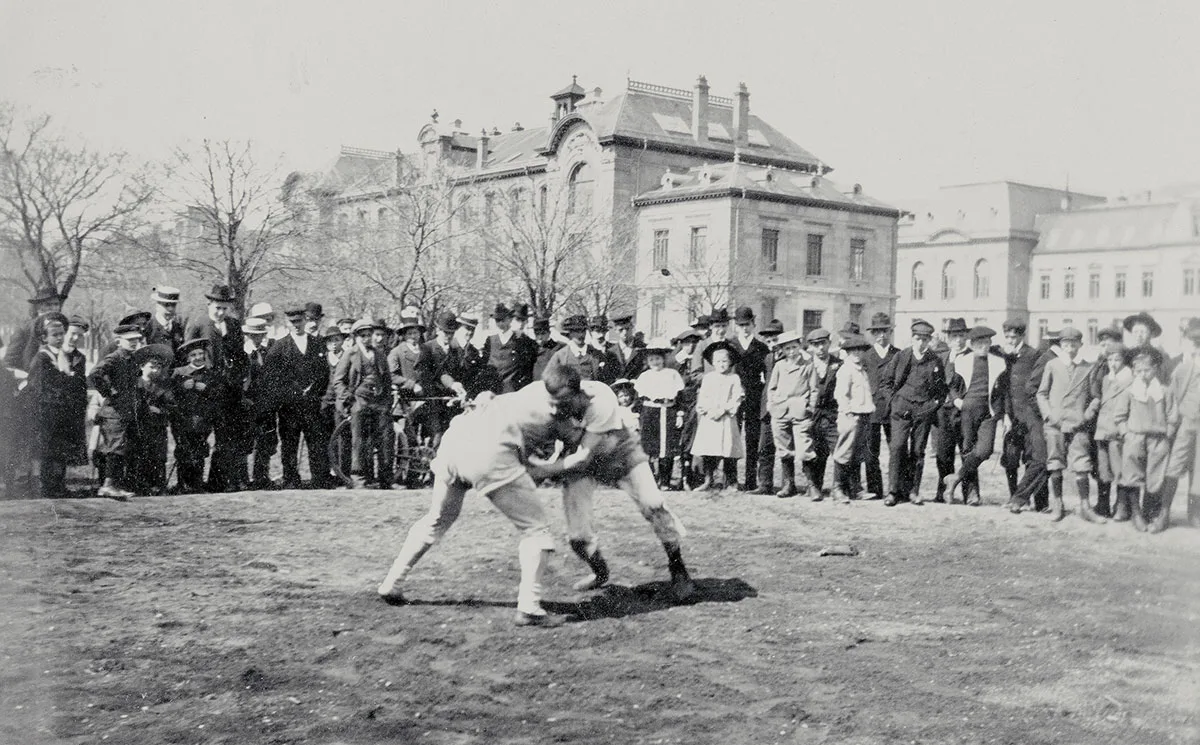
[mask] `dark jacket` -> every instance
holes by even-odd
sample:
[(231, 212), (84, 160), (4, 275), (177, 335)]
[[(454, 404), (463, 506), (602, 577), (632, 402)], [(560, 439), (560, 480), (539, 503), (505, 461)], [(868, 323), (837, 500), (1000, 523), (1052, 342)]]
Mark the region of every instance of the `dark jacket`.
[(270, 400), (271, 408), (296, 407), (318, 407), (329, 381), (324, 342), (312, 335), (307, 336), (306, 351), (302, 354), (292, 337), (289, 335), (276, 341), (266, 352), (263, 374), (265, 390)]
[(811, 406), (814, 420), (826, 420), (832, 423), (837, 420), (837, 403), (834, 394), (836, 383), (837, 372), (842, 363), (840, 359), (836, 358), (831, 354), (827, 362), (826, 374), (823, 378), (819, 376), (814, 363), (812, 375), (812, 387)]
[(890, 416), (908, 419), (923, 420), (932, 418), (948, 393), (947, 374), (940, 358), (931, 352), (926, 352), (918, 362), (911, 348), (905, 348), (892, 357), (880, 374), (880, 385), (890, 408)]
[(230, 318), (225, 321), (227, 330), (225, 335), (221, 335), (214, 323), (206, 317), (202, 322), (191, 325), (185, 331), (186, 341), (202, 338), (209, 340), (209, 367), (225, 384), (222, 388), (225, 395), (233, 402), (237, 402), (243, 387), (243, 379), (247, 373), (248, 362), (244, 349), (244, 338), (240, 327), (236, 321)]
[(617, 379), (612, 373), (611, 368), (613, 364), (612, 358), (596, 349), (590, 345), (586, 346), (582, 357), (577, 356), (570, 344), (564, 344), (552, 355), (546, 366), (546, 371), (559, 366), (568, 366), (578, 368), (581, 380), (594, 380), (610, 384)]
[(173, 391), (175, 402), (173, 425), (183, 431), (198, 433), (207, 432), (219, 418), (225, 416), (219, 405), (229, 397), (228, 385), (224, 377), (210, 366), (197, 369), (187, 365), (175, 368), (172, 375)]
[(88, 387), (95, 391), (107, 401), (97, 414), (100, 418), (120, 420), (130, 422), (134, 421), (135, 407), (135, 389), (140, 372), (133, 360), (132, 353), (119, 349), (104, 357), (94, 368), (87, 378)]
[[(419, 345), (416, 350), (409, 348), (407, 344), (402, 343), (390, 351), (387, 358), (393, 389), (410, 398), (416, 395), (425, 395), (424, 387), (421, 383), (419, 375), (419, 364), (421, 356), (421, 349)], [(422, 388), (422, 394), (417, 394), (415, 389), (420, 384)]]
[[(334, 372), (335, 396), (335, 405), (340, 413), (349, 413), (354, 406), (390, 410), (392, 405), (391, 378), (386, 355), (383, 350), (375, 350), (370, 361), (366, 360), (357, 343), (342, 355)], [(364, 372), (368, 370), (366, 365), (373, 365), (377, 383), (374, 387), (369, 387), (364, 379)]]
[(420, 346), (420, 355), (417, 365), (417, 377), (427, 396), (449, 396), (454, 394), (450, 387), (452, 382), (462, 383), (460, 365), (460, 349), (451, 342), (448, 349), (443, 349), (436, 339), (432, 339)]
[(24, 394), (32, 407), (30, 422), (34, 426), (33, 457), (79, 464), (85, 461), (86, 448), (85, 421), (87, 405), (86, 379), (84, 375), (84, 356), (77, 351), (68, 354), (69, 370), (64, 372), (58, 368), (55, 354), (43, 346), (30, 362), (27, 388)]
[(900, 351), (897, 347), (889, 345), (884, 356), (881, 358), (873, 345), (862, 354), (862, 362), (865, 373), (871, 386), (875, 412), (871, 414), (871, 423), (885, 423), (889, 420), (888, 407), (890, 394), (884, 391), (881, 380), (882, 373), (887, 364), (891, 362)]
[(560, 349), (564, 344), (551, 339), (539, 344), (535, 341), (538, 353), (533, 370), (533, 379), (537, 380), (541, 379), (544, 371), (554, 353)]
[(538, 356), (538, 345), (533, 339), (523, 334), (514, 333), (506, 344), (501, 344), (499, 336), (489, 336), (481, 354), (482, 358), (495, 373), (486, 388), (498, 394), (516, 392), (533, 381), (533, 372)]
[(163, 327), (153, 316), (147, 325), (145, 339), (146, 344), (162, 344), (167, 346), (176, 353), (185, 340), (185, 328), (182, 322), (178, 317), (172, 318), (168, 327)]
[(740, 341), (734, 339), (729, 342), (738, 350), (739, 358), (734, 368), (741, 382), (745, 396), (744, 403), (744, 411), (758, 413), (764, 388), (769, 378), (768, 359), (772, 354), (770, 349), (761, 339), (753, 338), (746, 349), (742, 348)]

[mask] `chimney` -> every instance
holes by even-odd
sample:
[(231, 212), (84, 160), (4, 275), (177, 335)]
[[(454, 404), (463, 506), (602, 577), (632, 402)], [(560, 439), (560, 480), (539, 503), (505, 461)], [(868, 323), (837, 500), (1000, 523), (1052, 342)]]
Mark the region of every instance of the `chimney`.
[(709, 86), (705, 77), (701, 74), (696, 81), (693, 94), (693, 106), (692, 129), (695, 142), (699, 144), (706, 144), (708, 140), (708, 131)]
[(733, 136), (735, 145), (746, 145), (748, 141), (749, 111), (749, 93), (745, 83), (741, 81), (734, 96), (733, 117), (732, 123), (734, 131)]
[(524, 131), (524, 127), (519, 122), (515, 122), (513, 126), (511, 131), (516, 132)]
[(482, 170), (487, 162), (487, 158), (489, 141), (489, 137), (486, 129), (481, 130), (477, 149), (476, 170)]

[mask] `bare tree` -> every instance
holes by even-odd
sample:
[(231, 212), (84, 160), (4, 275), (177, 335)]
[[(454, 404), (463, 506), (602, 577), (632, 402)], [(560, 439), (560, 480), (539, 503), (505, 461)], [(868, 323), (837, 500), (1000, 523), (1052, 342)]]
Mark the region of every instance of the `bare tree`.
[(195, 275), (201, 282), (218, 280), (230, 286), (242, 305), (249, 303), (255, 287), (267, 282), (280, 287), (314, 271), (315, 265), (308, 254), (310, 233), (302, 210), (282, 197), (291, 185), (283, 176), (278, 163), (260, 163), (253, 142), (205, 140), (195, 147), (176, 147), (166, 175), (168, 203), (175, 220), (174, 227), (143, 241), (143, 247), (162, 262)]
[(3, 281), (28, 291), (55, 290), (65, 298), (70, 295), (88, 262), (137, 230), (154, 192), (143, 175), (130, 169), (128, 157), (123, 154), (103, 154), (82, 146), (74, 146), (52, 131), (50, 117), (44, 115), (19, 123), (14, 106), (0, 102), (0, 246), (6, 257)]
[(481, 237), (485, 245), (485, 255), (495, 270), (498, 288), (525, 297), (535, 315), (548, 316), (565, 309), (575, 312), (606, 312), (625, 295), (630, 285), (628, 258), (632, 249), (632, 220), (617, 222), (609, 205), (591, 205), (589, 195), (573, 195), (566, 183), (557, 188), (537, 183), (532, 178), (524, 184), (504, 191), (484, 191)]

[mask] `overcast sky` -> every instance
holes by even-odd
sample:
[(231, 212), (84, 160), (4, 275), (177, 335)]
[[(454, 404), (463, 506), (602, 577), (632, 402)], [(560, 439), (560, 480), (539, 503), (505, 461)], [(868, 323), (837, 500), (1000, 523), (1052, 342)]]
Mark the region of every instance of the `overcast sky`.
[(436, 107), (445, 121), (462, 118), (466, 129), (544, 125), (553, 105), (547, 97), (577, 74), (582, 85), (618, 94), (630, 78), (690, 89), (699, 73), (706, 74), (715, 94), (730, 95), (739, 80), (749, 85), (752, 110), (835, 168), (833, 178), (889, 200), (924, 195), (942, 185), (1004, 178), (1036, 183), (1110, 194), (1200, 178), (1200, 1), (1158, 0), (1148, 3), (945, 0), (827, 2), (631, 2), (612, 0), (584, 5), (561, 2), (374, 2), (215, 0), (196, 2), (24, 2), (0, 0), (0, 97), (52, 114), (90, 142), (155, 158), (176, 141), (206, 137), (250, 137), (286, 153), (289, 165), (310, 169), (332, 160), (341, 144), (381, 149), (414, 148), (416, 133)]

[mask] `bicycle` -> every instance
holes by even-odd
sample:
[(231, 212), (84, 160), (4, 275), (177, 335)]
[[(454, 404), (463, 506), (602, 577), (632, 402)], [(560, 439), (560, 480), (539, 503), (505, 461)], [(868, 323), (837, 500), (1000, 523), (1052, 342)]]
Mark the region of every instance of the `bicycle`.
[[(432, 485), (433, 479), (430, 464), (436, 453), (433, 435), (419, 415), (421, 407), (430, 402), (443, 402), (451, 407), (460, 406), (471, 409), (472, 404), (457, 396), (398, 397), (392, 409), (393, 425), (395, 436), (394, 459), (394, 482), (410, 489), (421, 489)], [(335, 426), (329, 441), (329, 461), (333, 474), (346, 485), (352, 482), (344, 467), (345, 449), (351, 446), (349, 428), (351, 419), (345, 418)]]

